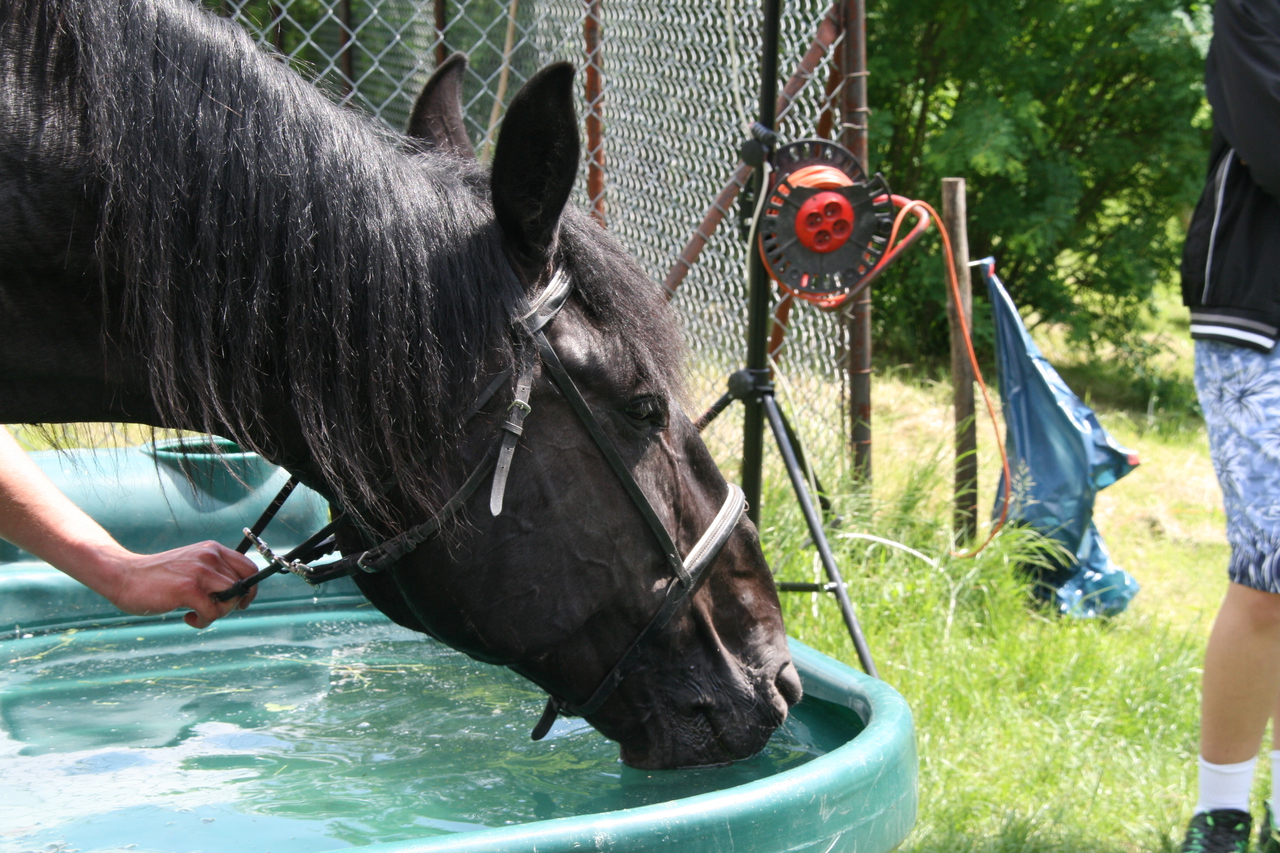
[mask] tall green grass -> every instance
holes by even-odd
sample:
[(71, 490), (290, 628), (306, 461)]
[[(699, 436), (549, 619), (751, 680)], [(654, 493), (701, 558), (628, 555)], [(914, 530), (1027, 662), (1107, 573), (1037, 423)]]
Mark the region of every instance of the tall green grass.
[[(907, 698), (915, 716), (921, 760), (919, 821), (904, 850), (1033, 853), (1040, 851), (1166, 851), (1176, 849), (1192, 803), (1198, 722), (1198, 685), (1205, 630), (1202, 615), (1215, 605), (1212, 592), (1192, 616), (1175, 618), (1139, 604), (1112, 620), (1077, 621), (1058, 617), (1033, 601), (1027, 568), (1044, 561), (1053, 547), (1028, 530), (1006, 529), (976, 558), (951, 557), (949, 493), (951, 468), (944, 454), (924, 452), (908, 459), (878, 458), (878, 477), (895, 483), (890, 489), (844, 486), (833, 498), (840, 522), (830, 535), (880, 674)], [(774, 476), (764, 501), (763, 540), (779, 580), (813, 580), (820, 568), (797, 507), (782, 478)], [(807, 594), (783, 594), (789, 634), (855, 667), (857, 659), (833, 599)], [(900, 542), (921, 556), (849, 535), (868, 532)], [(1130, 536), (1126, 530), (1103, 531), (1116, 552), (1115, 542)]]

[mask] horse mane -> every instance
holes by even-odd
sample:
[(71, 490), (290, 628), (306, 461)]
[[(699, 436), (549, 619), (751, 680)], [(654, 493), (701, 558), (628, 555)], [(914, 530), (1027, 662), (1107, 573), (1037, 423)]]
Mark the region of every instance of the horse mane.
[[(496, 369), (534, 356), (522, 330), (511, 325), (524, 292), (508, 261), (488, 200), (488, 171), (442, 154), (410, 154), (394, 134), (331, 101), (261, 49), (238, 27), (183, 0), (6, 0), (0, 7), (0, 86), (23, 85), (30, 91), (5, 107), (37, 115), (31, 126), (64, 125), (78, 135), (102, 196), (98, 254), (111, 277), (122, 282), (126, 335), (146, 353), (151, 391), (163, 417), (227, 436), (268, 456), (260, 412), (284, 401), (292, 408), (312, 458), (339, 502), (393, 519), (381, 494), (390, 471), (401, 495), (423, 512), (438, 506), (440, 483), (462, 441), (463, 415)], [(558, 254), (574, 275), (578, 298), (591, 321), (620, 331), (648, 370), (670, 383), (679, 375), (680, 345), (656, 285), (635, 287), (639, 269), (599, 228), (571, 212), (563, 222)], [(602, 276), (595, 261), (624, 265), (625, 277)]]

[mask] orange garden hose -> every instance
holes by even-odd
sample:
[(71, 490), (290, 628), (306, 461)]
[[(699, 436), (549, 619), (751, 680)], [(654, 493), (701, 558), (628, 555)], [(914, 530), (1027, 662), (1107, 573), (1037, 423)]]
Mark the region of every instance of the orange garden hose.
[(783, 344), (792, 306), (794, 302), (795, 292), (785, 289), (774, 311), (773, 322), (767, 351), (770, 360), (775, 359)]
[[(824, 310), (837, 310), (868, 286), (881, 271), (928, 229), (932, 219), (939, 223), (938, 230), (943, 242), (949, 287), (956, 306), (962, 305), (950, 236), (934, 208), (926, 202), (893, 195), (889, 200), (898, 208), (885, 251), (878, 262), (854, 288), (839, 294), (814, 294), (795, 290), (778, 281), (783, 295), (775, 310), (774, 325), (768, 349), (771, 358), (781, 349), (786, 324), (795, 298), (803, 299)], [(968, 358), (996, 435), (1003, 473), (1003, 497), (1000, 517), (982, 544), (971, 551), (950, 552), (952, 557), (967, 558), (976, 556), (991, 542), (1007, 521), (1011, 491), (1011, 474), (1009, 462), (989, 390), (983, 378), (972, 342), (968, 321), (961, 309), (957, 315)], [(850, 185), (850, 179), (837, 169), (823, 166), (812, 166), (797, 171), (791, 178), (796, 184), (826, 189)], [(900, 242), (897, 238), (907, 215), (914, 215), (916, 223)]]

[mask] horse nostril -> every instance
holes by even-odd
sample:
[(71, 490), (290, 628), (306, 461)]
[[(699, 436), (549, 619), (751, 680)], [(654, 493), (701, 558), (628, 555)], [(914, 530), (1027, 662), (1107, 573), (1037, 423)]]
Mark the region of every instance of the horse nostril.
[(779, 671), (774, 681), (775, 685), (788, 707), (795, 705), (801, 700), (803, 693), (802, 685), (798, 672), (792, 662), (788, 661)]

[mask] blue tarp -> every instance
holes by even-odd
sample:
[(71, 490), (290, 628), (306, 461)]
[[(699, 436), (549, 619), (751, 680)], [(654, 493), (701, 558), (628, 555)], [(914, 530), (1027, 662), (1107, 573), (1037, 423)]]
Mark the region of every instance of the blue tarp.
[[(1006, 426), (1006, 446), (1015, 485), (1008, 522), (1025, 524), (1058, 541), (1074, 559), (1064, 557), (1056, 568), (1042, 569), (1036, 592), (1064, 614), (1083, 618), (1114, 615), (1124, 610), (1139, 588), (1137, 581), (1112, 561), (1092, 518), (1096, 493), (1129, 473), (1138, 463), (1137, 453), (1119, 445), (1099, 423), (1093, 411), (1069, 389), (1032, 340), (1012, 300), (995, 274), (993, 258), (978, 262), (988, 288), (994, 320), (999, 387)], [(998, 517), (1003, 503), (1003, 477), (993, 513)]]

